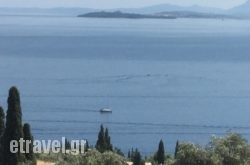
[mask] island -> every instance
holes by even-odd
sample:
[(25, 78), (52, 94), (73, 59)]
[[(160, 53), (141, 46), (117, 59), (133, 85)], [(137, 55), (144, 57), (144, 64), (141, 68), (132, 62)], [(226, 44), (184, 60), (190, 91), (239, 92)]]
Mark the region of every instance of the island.
[(150, 15), (144, 14), (128, 13), (124, 13), (120, 11), (110, 12), (102, 11), (100, 12), (91, 12), (86, 14), (78, 15), (78, 17), (82, 17), (99, 18), (120, 18), (137, 19), (176, 19), (176, 17), (175, 16), (159, 15)]
[(105, 11), (101, 11), (99, 12), (92, 12), (80, 15), (77, 16), (79, 17), (98, 18), (119, 18), (138, 19), (168, 19), (187, 18), (193, 18), (212, 19), (223, 19), (221, 20), (228, 19), (239, 19), (241, 18), (236, 16), (223, 14), (207, 13), (200, 12), (186, 11), (168, 11), (151, 14), (147, 14), (131, 13), (127, 13), (119, 11), (109, 12)]

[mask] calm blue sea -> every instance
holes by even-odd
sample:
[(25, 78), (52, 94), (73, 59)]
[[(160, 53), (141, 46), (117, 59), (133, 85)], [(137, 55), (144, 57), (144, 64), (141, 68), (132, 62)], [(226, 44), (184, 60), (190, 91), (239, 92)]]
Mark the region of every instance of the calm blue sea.
[[(163, 139), (167, 152), (173, 153), (176, 140), (183, 141), (189, 141), (205, 145), (213, 134), (220, 136), (230, 132), (240, 132), (250, 141), (250, 21), (242, 20), (179, 19), (175, 20), (139, 19), (93, 19), (66, 17), (0, 16), (0, 104), (6, 109), (7, 96), (9, 87), (13, 85), (17, 86), (21, 93), (23, 116), (23, 120), (30, 123), (35, 139), (60, 139), (63, 135), (70, 139), (87, 139), (94, 146), (101, 123), (110, 130), (112, 143), (126, 153), (131, 147), (138, 148), (145, 155), (154, 153), (158, 146), (158, 142)], [(113, 110), (113, 114), (100, 114), (98, 109), (109, 106)]]

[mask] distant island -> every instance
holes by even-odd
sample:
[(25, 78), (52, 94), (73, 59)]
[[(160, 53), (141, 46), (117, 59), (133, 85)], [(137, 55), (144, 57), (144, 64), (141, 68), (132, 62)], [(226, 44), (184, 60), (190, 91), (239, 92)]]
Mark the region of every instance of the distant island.
[(176, 17), (175, 16), (161, 15), (152, 15), (144, 14), (128, 13), (124, 13), (119, 11), (111, 12), (102, 11), (100, 12), (91, 12), (86, 14), (78, 15), (78, 17), (83, 17), (100, 18), (120, 18), (137, 19), (176, 19)]
[(173, 11), (161, 12), (153, 14), (147, 14), (131, 13), (127, 13), (119, 11), (111, 12), (104, 11), (100, 11), (98, 12), (90, 12), (85, 14), (79, 15), (77, 16), (79, 17), (98, 18), (119, 18), (138, 19), (167, 19), (186, 18), (199, 18), (218, 19), (239, 19), (239, 17), (228, 15), (223, 14), (205, 13), (201, 12), (183, 11)]

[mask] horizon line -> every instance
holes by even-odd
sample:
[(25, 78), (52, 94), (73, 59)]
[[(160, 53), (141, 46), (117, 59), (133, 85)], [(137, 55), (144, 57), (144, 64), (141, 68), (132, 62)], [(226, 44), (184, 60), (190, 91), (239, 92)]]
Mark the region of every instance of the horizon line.
[(75, 9), (73, 8), (82, 9), (86, 9), (103, 10), (109, 10), (126, 9), (141, 9), (149, 7), (159, 6), (164, 5), (174, 6), (178, 7), (187, 8), (195, 7), (208, 8), (222, 10), (229, 10), (242, 5), (246, 2), (243, 2), (242, 4), (236, 5), (232, 7), (225, 8), (221, 7), (217, 7), (202, 5), (197, 4), (185, 5), (181, 5), (170, 3), (162, 3), (150, 5), (141, 6), (129, 7), (106, 7), (102, 8), (94, 7), (84, 7), (72, 6), (68, 7), (64, 6), (53, 6), (49, 7), (45, 6), (41, 7), (33, 6), (34, 7), (30, 6), (0, 6), (0, 8), (13, 9)]

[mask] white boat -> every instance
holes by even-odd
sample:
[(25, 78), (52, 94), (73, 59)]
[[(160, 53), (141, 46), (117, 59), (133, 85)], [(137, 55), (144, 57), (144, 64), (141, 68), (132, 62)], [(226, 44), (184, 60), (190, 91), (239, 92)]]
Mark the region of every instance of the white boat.
[(101, 111), (99, 112), (104, 113), (112, 113), (112, 110), (109, 108), (103, 108), (99, 110)]

